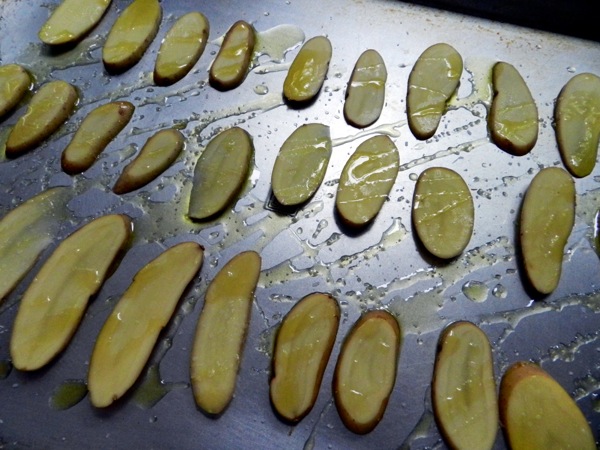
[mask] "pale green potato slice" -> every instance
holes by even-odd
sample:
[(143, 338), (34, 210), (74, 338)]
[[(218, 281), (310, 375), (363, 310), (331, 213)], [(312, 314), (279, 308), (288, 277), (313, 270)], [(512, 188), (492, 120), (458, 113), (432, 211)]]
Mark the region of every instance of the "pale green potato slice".
[(379, 212), (388, 196), (395, 181), (399, 168), (399, 153), (394, 143), (387, 135), (378, 135), (363, 142), (350, 157), (343, 169), (338, 187), (336, 198), (336, 208), (344, 222), (353, 226), (361, 226), (371, 222)]
[(184, 136), (177, 129), (166, 129), (158, 132), (149, 138), (136, 158), (124, 168), (122, 173), (114, 185), (113, 190), (116, 194), (122, 194), (130, 192), (144, 186), (153, 180), (166, 170), (176, 159), (184, 148), (185, 142)]
[(233, 24), (226, 34), (220, 49), (210, 68), (209, 75), (209, 81), (212, 86), (220, 90), (227, 90), (232, 89), (240, 85), (246, 77), (252, 58), (256, 41), (256, 37), (254, 27), (250, 24), (241, 20)]
[(110, 30), (103, 47), (102, 57), (105, 68), (111, 72), (120, 72), (129, 69), (139, 61), (157, 34), (162, 15), (162, 9), (158, 0), (134, 0), (121, 14), (117, 19)]
[(251, 137), (246, 131), (238, 127), (233, 127), (222, 132), (210, 141), (198, 160), (195, 168), (193, 185), (190, 197), (188, 216), (195, 220), (203, 220), (211, 217), (222, 211), (225, 207), (233, 201), (247, 178), (253, 155), (253, 146)]
[(52, 81), (43, 85), (33, 96), (24, 115), (20, 117), (8, 136), (6, 144), (6, 157), (15, 157), (36, 147), (56, 131), (69, 117), (73, 112), (78, 100), (78, 91), (70, 84), (63, 81)]
[(340, 317), (340, 309), (336, 300), (328, 294), (314, 293), (305, 297), (296, 304), (285, 317), (277, 333), (273, 352), (272, 375), (270, 383), (270, 400), (279, 416), (292, 423), (299, 422), (310, 412), (317, 398), (323, 376), (337, 333)]
[(319, 92), (324, 82), (332, 55), (332, 47), (328, 38), (324, 36), (316, 36), (305, 42), (296, 56), (291, 65), (286, 76), (283, 87), (283, 94), (286, 99), (292, 102), (306, 102), (313, 99)]
[(470, 241), (474, 225), (474, 206), (472, 196), (468, 186), (459, 174), (450, 169), (439, 167), (433, 167), (422, 172), (417, 181), (413, 197), (412, 220), (419, 239), (430, 253), (437, 257), (445, 259), (453, 258), (461, 254)]
[(220, 270), (211, 282), (206, 293), (203, 307), (197, 325), (191, 353), (190, 375), (193, 394), (197, 406), (207, 413), (213, 415), (221, 415), (232, 399), (235, 389), (237, 375), (242, 356), (246, 333), (250, 318), (255, 289), (259, 278), (261, 263), (261, 257), (255, 251), (246, 251), (235, 256)]
[(552, 167), (543, 169), (534, 177), (526, 193), (522, 206), (520, 226), (520, 239), (526, 274), (533, 287), (542, 294), (549, 294), (557, 287), (561, 275), (564, 249), (574, 224), (575, 217), (576, 195), (574, 181), (566, 171), (560, 168)]
[(9, 64), (0, 66), (0, 119), (9, 112), (12, 111), (25, 95), (32, 88), (32, 80), (31, 76), (27, 70), (18, 64)]
[(69, 174), (75, 174), (83, 172), (91, 167), (99, 155), (107, 146), (129, 122), (135, 109), (134, 105), (126, 101), (118, 101), (101, 105), (90, 112), (83, 120), (70, 142), (62, 153), (61, 164), (64, 171)]
[(210, 28), (207, 18), (201, 12), (190, 12), (180, 17), (166, 34), (161, 44), (156, 61), (153, 75), (155, 83), (163, 86), (172, 84), (180, 80), (189, 72), (199, 59), (205, 50)]
[(372, 124), (379, 118), (382, 111), (385, 99), (385, 84), (387, 80), (387, 71), (384, 60), (378, 52), (372, 49), (369, 49), (362, 53), (356, 63), (351, 76), (346, 92), (346, 97), (344, 105), (344, 115), (347, 122), (358, 128), (365, 128)]
[(43, 367), (68, 345), (82, 318), (90, 297), (100, 289), (108, 272), (116, 258), (128, 243), (132, 230), (132, 223), (128, 217), (116, 214), (103, 216), (90, 222), (77, 230), (63, 241), (46, 261), (23, 296), (13, 327), (10, 344), (12, 363), (18, 370), (31, 371)]
[(313, 123), (300, 126), (291, 134), (283, 144), (279, 152), (273, 168), (271, 182), (273, 193), (281, 205), (299, 205), (312, 197), (323, 181), (332, 151), (332, 146), (329, 127), (319, 123)]
[(572, 175), (578, 177), (585, 177), (593, 171), (596, 163), (600, 134), (600, 77), (590, 73), (583, 73), (573, 77), (562, 89), (557, 100), (555, 111), (556, 134), (559, 148), (564, 164)]
[(500, 390), (500, 417), (511, 450), (543, 449), (548, 450), (597, 450), (596, 443), (590, 426), (577, 404), (554, 378), (537, 365), (530, 362), (517, 362), (508, 368), (502, 379)]
[(470, 322), (460, 321), (448, 326), (441, 334), (435, 363), (432, 387), (432, 399), (435, 418), (439, 428), (450, 448), (455, 449), (492, 449), (496, 438), (498, 427), (498, 406), (491, 348), (488, 338), (482, 330)]
[(97, 25), (110, 5), (112, 0), (63, 0), (40, 29), (38, 33), (40, 40), (46, 44), (53, 45), (60, 45), (73, 43), (78, 41)]
[(434, 135), (439, 125), (441, 118), (446, 110), (448, 100), (454, 95), (458, 87), (463, 69), (462, 56), (451, 46), (444, 43), (438, 43), (426, 49), (418, 58), (409, 76), (407, 99), (407, 113), (409, 127), (416, 138), (422, 140), (428, 139)]

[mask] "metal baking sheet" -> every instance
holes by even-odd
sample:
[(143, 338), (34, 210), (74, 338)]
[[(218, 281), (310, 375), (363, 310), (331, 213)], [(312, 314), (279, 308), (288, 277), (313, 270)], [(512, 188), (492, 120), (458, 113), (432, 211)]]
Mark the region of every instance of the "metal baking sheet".
[[(36, 77), (36, 86), (54, 78), (68, 81), (80, 88), (81, 100), (75, 115), (41, 147), (14, 160), (0, 160), (0, 211), (2, 215), (44, 189), (64, 185), (69, 193), (63, 216), (53, 242), (30, 273), (0, 307), (0, 358), (4, 380), (0, 380), (0, 448), (318, 448), (444, 448), (432, 415), (430, 384), (437, 340), (442, 327), (459, 318), (475, 322), (488, 334), (493, 347), (497, 382), (509, 364), (520, 359), (538, 361), (576, 400), (600, 439), (600, 259), (594, 248), (596, 212), (600, 206), (600, 165), (585, 179), (577, 179), (577, 218), (566, 249), (561, 283), (552, 295), (540, 299), (525, 287), (515, 230), (523, 194), (539, 168), (562, 165), (556, 145), (552, 119), (555, 99), (563, 85), (578, 72), (600, 73), (600, 47), (598, 43), (394, 1), (323, 1), (294, 0), (198, 2), (162, 2), (164, 13), (159, 33), (139, 64), (122, 74), (110, 76), (102, 67), (101, 49), (108, 30), (128, 2), (115, 0), (99, 25), (76, 47), (55, 51), (42, 46), (36, 33), (58, 2), (24, 0), (0, 2), (0, 62), (24, 64)], [(61, 239), (92, 218), (110, 212), (127, 213), (135, 222), (135, 239), (120, 265), (91, 301), (85, 317), (67, 349), (51, 365), (33, 374), (10, 370), (8, 343), (20, 297), (38, 269)], [(205, 246), (205, 264), (158, 342), (147, 371), (131, 393), (107, 410), (94, 409), (87, 398), (63, 411), (52, 405), (65, 382), (84, 383), (95, 338), (108, 314), (137, 271), (164, 248), (184, 240), (194, 240)], [(251, 249), (261, 253), (263, 265), (233, 402), (220, 418), (209, 418), (195, 407), (189, 383), (190, 346), (207, 285), (223, 264), (240, 251)], [(313, 291), (331, 292), (343, 308), (342, 322), (316, 404), (310, 414), (295, 427), (279, 421), (269, 404), (268, 385), (273, 336), (283, 316), (299, 298)], [(331, 394), (332, 373), (343, 337), (362, 311), (384, 307), (397, 316), (403, 332), (396, 384), (383, 419), (374, 431), (362, 437), (348, 431), (339, 419)], [(462, 175), (472, 191), (476, 208), (475, 232), (463, 255), (445, 265), (432, 260), (416, 243), (410, 220), (411, 200), (417, 175), (430, 166), (451, 167)], [(235, 124), (251, 133), (256, 150), (252, 174), (238, 201), (219, 218), (207, 223), (193, 223), (185, 218), (195, 161), (207, 142), (219, 131)], [(377, 132), (390, 135), (400, 150), (401, 170), (389, 198), (373, 225), (358, 233), (342, 227), (333, 211), (337, 182), (345, 161), (361, 141)], [(319, 121), (331, 127), (334, 153), (323, 184), (310, 203), (296, 211), (277, 211), (270, 201), (270, 173), (280, 145), (298, 125)], [(424, 48), (439, 42), (451, 43), (466, 61), (459, 92), (434, 137), (423, 143), (413, 138), (406, 124), (405, 102), (408, 73)], [(489, 141), (486, 123), (491, 65), (500, 59), (517, 66), (532, 91), (540, 112), (540, 136), (529, 156), (511, 157)], [(132, 121), (85, 174), (70, 176), (60, 170), (60, 154), (86, 113), (99, 104), (116, 99), (127, 99), (137, 107)], [(154, 86), (151, 75), (161, 38), (179, 16), (196, 9), (210, 20), (210, 41), (200, 61), (184, 79), (169, 87)], [(350, 127), (343, 119), (344, 90), (357, 57), (369, 47), (380, 51), (388, 68), (385, 105), (380, 120), (364, 131)], [(184, 154), (160, 178), (138, 191), (118, 197), (110, 190), (120, 172), (154, 131), (175, 125), (188, 139)], [(283, 77), (303, 38), (326, 34), (333, 44), (333, 58), (319, 99), (305, 108), (290, 108), (281, 100)], [(238, 18), (254, 23), (262, 50), (244, 84), (231, 92), (219, 92), (209, 86), (207, 71), (224, 33)], [(0, 124), (1, 143), (25, 108), (24, 104)], [(495, 448), (507, 446), (499, 431)]]

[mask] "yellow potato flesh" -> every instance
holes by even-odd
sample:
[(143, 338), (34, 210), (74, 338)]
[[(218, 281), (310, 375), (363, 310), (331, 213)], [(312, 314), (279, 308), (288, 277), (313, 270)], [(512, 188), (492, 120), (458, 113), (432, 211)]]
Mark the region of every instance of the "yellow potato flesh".
[(316, 36), (305, 42), (292, 63), (290, 67), (284, 82), (283, 91), (284, 97), (288, 100), (294, 102), (304, 102), (310, 100), (315, 97), (323, 85), (332, 55), (332, 48), (330, 40), (323, 36)]
[(212, 86), (222, 90), (232, 89), (240, 85), (245, 78), (252, 58), (256, 39), (255, 32), (253, 26), (246, 22), (242, 21), (238, 21), (230, 28), (226, 34), (219, 52), (211, 66), (209, 76), (209, 80)]
[(0, 65), (0, 119), (17, 105), (32, 86), (32, 80), (30, 74), (22, 66), (15, 64)]
[(112, 0), (63, 0), (61, 4), (57, 7), (49, 18), (40, 29), (38, 35), (41, 41), (50, 45), (62, 45), (78, 41), (94, 27), (100, 20), (106, 11)]

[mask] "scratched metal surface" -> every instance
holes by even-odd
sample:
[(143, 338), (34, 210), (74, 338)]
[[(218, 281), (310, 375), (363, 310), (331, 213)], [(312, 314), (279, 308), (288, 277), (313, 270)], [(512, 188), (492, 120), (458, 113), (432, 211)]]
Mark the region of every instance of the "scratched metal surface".
[[(578, 205), (576, 223), (567, 246), (561, 282), (555, 293), (541, 300), (524, 286), (515, 229), (523, 193), (540, 167), (561, 165), (552, 125), (553, 102), (561, 88), (574, 74), (589, 71), (600, 75), (600, 44), (391, 1), (319, 1), (318, 6), (306, 0), (250, 2), (163, 2), (164, 14), (159, 33), (140, 63), (121, 75), (109, 76), (101, 65), (101, 46), (108, 30), (127, 2), (115, 1), (98, 27), (80, 44), (69, 51), (51, 52), (40, 43), (35, 34), (57, 2), (24, 0), (0, 2), (0, 63), (19, 62), (31, 70), (39, 83), (58, 78), (74, 83), (83, 95), (77, 111), (59, 132), (37, 149), (14, 160), (0, 160), (0, 213), (4, 213), (47, 187), (66, 186), (69, 197), (59, 231), (35, 268), (0, 307), (0, 362), (9, 369), (8, 341), (19, 299), (41, 263), (64, 237), (91, 218), (111, 211), (129, 214), (135, 222), (135, 240), (122, 262), (93, 300), (69, 347), (48, 367), (32, 375), (12, 370), (0, 382), (0, 448), (445, 448), (433, 420), (429, 388), (438, 335), (445, 325), (460, 318), (480, 324), (493, 345), (497, 381), (510, 363), (524, 358), (541, 363), (576, 400), (600, 438), (600, 260), (593, 247), (594, 216), (599, 206), (600, 166), (587, 178), (576, 181)], [(204, 266), (159, 341), (149, 364), (157, 378), (144, 384), (166, 394), (151, 408), (133, 393), (106, 410), (93, 409), (87, 398), (62, 412), (50, 406), (54, 391), (67, 380), (84, 382), (94, 341), (102, 324), (137, 270), (164, 248), (182, 240), (196, 240), (206, 248)], [(208, 418), (193, 405), (188, 370), (192, 337), (208, 282), (233, 255), (248, 248), (261, 252), (263, 263), (234, 400), (219, 419)], [(278, 420), (269, 405), (268, 388), (271, 343), (278, 323), (296, 300), (313, 291), (331, 292), (341, 304), (344, 316), (314, 410), (294, 428)], [(343, 337), (363, 310), (383, 307), (396, 314), (404, 332), (395, 387), (382, 422), (368, 435), (358, 437), (343, 427), (331, 398), (332, 373)], [(444, 266), (428, 257), (415, 241), (409, 216), (416, 175), (430, 166), (451, 167), (462, 175), (472, 190), (476, 209), (475, 232), (463, 256)], [(256, 148), (253, 173), (238, 202), (217, 219), (205, 224), (190, 223), (185, 217), (194, 164), (201, 149), (221, 129), (237, 123), (251, 134)], [(372, 226), (357, 234), (343, 228), (333, 212), (337, 181), (346, 159), (370, 132), (388, 133), (400, 149), (401, 169), (391, 194)], [(307, 205), (292, 214), (273, 211), (268, 200), (271, 170), (280, 145), (299, 124), (316, 121), (329, 125), (334, 142), (333, 156), (322, 187)], [(434, 139), (417, 142), (406, 127), (405, 99), (408, 74), (420, 52), (437, 41), (451, 43), (466, 60), (461, 86)], [(515, 64), (529, 85), (540, 111), (540, 137), (531, 154), (517, 159), (490, 144), (485, 121), (490, 67), (497, 59)], [(60, 170), (60, 154), (82, 118), (94, 106), (113, 99), (128, 99), (137, 106), (133, 119), (88, 172), (71, 178)], [(153, 86), (151, 75), (160, 40), (176, 18), (197, 7), (211, 21), (210, 44), (189, 76), (169, 88)], [(342, 114), (345, 87), (356, 59), (368, 47), (380, 51), (389, 72), (385, 105), (380, 121), (364, 132), (346, 125)], [(251, 21), (269, 47), (240, 88), (220, 93), (207, 85), (207, 70), (218, 49), (218, 40), (237, 19)], [(303, 109), (291, 109), (280, 100), (285, 71), (299, 47), (294, 30), (308, 37), (326, 33), (333, 44), (333, 58), (324, 87), (315, 103)], [(153, 132), (178, 125), (188, 140), (185, 152), (163, 176), (138, 191), (118, 197), (110, 190), (120, 171)], [(23, 105), (0, 124), (1, 144), (24, 109)], [(285, 38), (273, 27), (289, 24)], [(500, 431), (495, 448), (506, 447)], [(283, 60), (271, 42), (275, 34)]]

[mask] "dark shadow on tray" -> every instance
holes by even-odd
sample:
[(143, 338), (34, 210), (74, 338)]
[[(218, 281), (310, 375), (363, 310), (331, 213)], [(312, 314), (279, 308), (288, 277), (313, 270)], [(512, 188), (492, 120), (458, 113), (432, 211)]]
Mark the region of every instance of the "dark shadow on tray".
[(345, 235), (349, 237), (358, 237), (368, 232), (372, 227), (377, 218), (377, 215), (369, 222), (361, 226), (354, 226), (347, 223), (341, 216), (336, 207), (334, 207), (333, 215), (335, 221), (341, 232)]
[(317, 100), (319, 96), (320, 92), (319, 92), (310, 99), (305, 101), (296, 101), (290, 100), (285, 97), (285, 95), (282, 95), (282, 98), (286, 106), (287, 105), (290, 109), (297, 110), (301, 110), (309, 107), (314, 104)]

